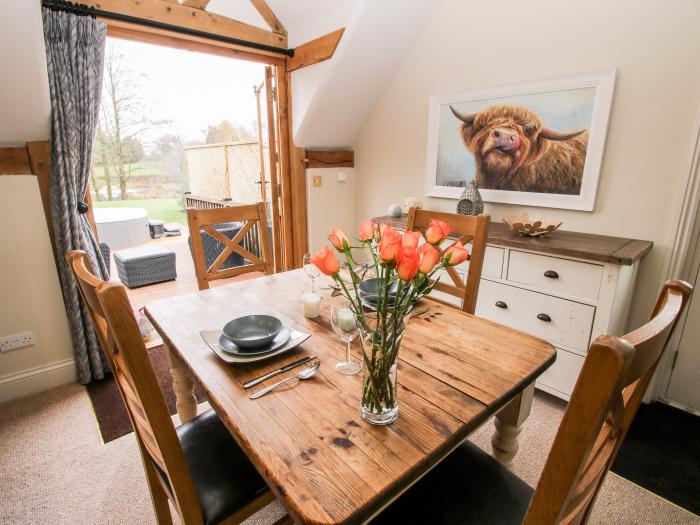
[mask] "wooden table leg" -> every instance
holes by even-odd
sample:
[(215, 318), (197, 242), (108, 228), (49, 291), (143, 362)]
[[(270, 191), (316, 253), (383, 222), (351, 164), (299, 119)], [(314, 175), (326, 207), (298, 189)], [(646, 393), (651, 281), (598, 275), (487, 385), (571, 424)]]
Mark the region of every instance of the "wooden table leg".
[(514, 399), (496, 414), (495, 421), (495, 431), (491, 440), (493, 456), (506, 467), (510, 468), (512, 464), (519, 447), (518, 439), (523, 423), (530, 414), (535, 385), (534, 382), (521, 392), (519, 396)]
[(194, 393), (194, 385), (188, 371), (182, 364), (178, 357), (164, 344), (166, 360), (169, 367), (172, 380), (173, 388), (176, 398), (176, 408), (181, 423), (184, 423), (194, 418), (197, 414), (197, 402)]

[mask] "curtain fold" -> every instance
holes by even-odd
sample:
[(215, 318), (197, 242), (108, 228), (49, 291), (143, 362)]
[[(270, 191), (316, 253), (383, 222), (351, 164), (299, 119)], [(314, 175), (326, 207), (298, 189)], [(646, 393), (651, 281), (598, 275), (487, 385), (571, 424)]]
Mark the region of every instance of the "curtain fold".
[(77, 283), (64, 257), (66, 251), (83, 249), (88, 255), (96, 275), (104, 279), (109, 278), (104, 262), (98, 254), (99, 247), (85, 214), (87, 207), (83, 199), (88, 185), (93, 144), (99, 109), (106, 35), (106, 26), (90, 16), (42, 8), (51, 106), (51, 211), (56, 244), (59, 275), (73, 342), (78, 380), (83, 384), (102, 378), (109, 370), (90, 319), (89, 313), (80, 296)]

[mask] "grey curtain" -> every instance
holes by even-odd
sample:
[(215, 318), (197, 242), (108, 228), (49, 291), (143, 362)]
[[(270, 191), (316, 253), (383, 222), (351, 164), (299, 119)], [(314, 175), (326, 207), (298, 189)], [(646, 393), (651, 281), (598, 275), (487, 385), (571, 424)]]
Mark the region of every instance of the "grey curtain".
[(78, 379), (83, 384), (102, 378), (109, 369), (87, 311), (80, 296), (78, 286), (63, 254), (71, 250), (84, 250), (88, 254), (96, 274), (102, 278), (108, 278), (106, 267), (99, 254), (99, 247), (85, 215), (87, 207), (83, 201), (88, 184), (92, 149), (98, 115), (102, 81), (106, 26), (89, 16), (42, 8), (51, 104), (51, 209), (56, 245), (59, 274), (74, 347)]

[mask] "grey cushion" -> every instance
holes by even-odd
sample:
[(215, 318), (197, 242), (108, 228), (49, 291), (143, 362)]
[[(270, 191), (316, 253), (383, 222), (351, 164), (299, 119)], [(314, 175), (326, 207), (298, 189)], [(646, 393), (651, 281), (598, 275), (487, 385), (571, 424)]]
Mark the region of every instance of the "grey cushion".
[(422, 523), (434, 525), (520, 525), (526, 513), (534, 490), (492, 457), (471, 443), (466, 442), (451, 454), (372, 521), (373, 525), (391, 525), (399, 523)]

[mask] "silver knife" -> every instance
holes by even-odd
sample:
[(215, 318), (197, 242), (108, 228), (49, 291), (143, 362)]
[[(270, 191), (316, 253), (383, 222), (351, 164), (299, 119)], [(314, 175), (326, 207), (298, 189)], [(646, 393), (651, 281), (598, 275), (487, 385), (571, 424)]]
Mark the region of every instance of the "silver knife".
[(266, 374), (243, 384), (243, 388), (247, 389), (254, 386), (259, 384), (270, 378), (292, 369), (316, 358), (316, 356), (308, 356), (283, 366)]

